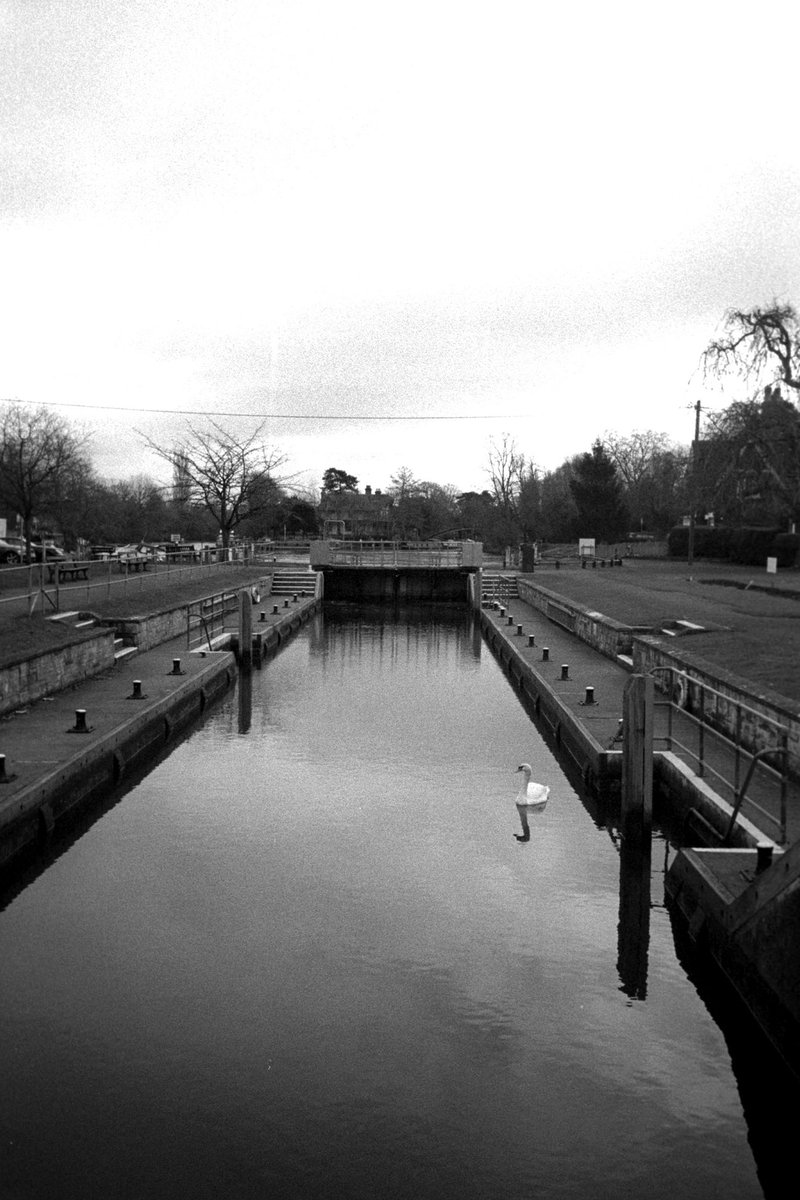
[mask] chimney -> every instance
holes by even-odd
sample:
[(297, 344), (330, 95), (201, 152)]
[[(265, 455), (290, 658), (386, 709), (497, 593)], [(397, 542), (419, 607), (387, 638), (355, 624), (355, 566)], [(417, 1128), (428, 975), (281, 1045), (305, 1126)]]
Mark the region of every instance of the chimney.
[(365, 488), (365, 495), (369, 497), (372, 493), (372, 489), (370, 485), (366, 485)]

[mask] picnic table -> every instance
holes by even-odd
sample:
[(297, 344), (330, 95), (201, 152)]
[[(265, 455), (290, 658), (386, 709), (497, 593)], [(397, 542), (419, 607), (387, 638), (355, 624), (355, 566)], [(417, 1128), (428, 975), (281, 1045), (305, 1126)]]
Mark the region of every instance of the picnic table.
[(88, 580), (88, 563), (81, 564), (71, 560), (65, 562), (53, 563), (47, 564), (50, 583), (68, 578), (75, 580), (81, 577)]

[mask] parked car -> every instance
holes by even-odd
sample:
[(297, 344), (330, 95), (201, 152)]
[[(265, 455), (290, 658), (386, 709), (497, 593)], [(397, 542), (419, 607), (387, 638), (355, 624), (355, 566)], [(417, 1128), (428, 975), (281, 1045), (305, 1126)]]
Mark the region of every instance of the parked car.
[(50, 542), (31, 541), (31, 551), (34, 561), (41, 562), (42, 560), (52, 562), (65, 560), (67, 556), (66, 552), (60, 547)]
[(154, 548), (160, 561), (176, 562), (177, 561), (194, 561), (197, 556), (197, 552), (194, 544), (190, 543), (184, 543), (171, 542), (160, 544)]
[(15, 541), (2, 538), (0, 541), (0, 562), (5, 563), (10, 565), (14, 565), (22, 561), (23, 551)]
[(9, 535), (1, 542), (9, 548), (5, 551), (0, 547), (0, 560), (11, 564), (22, 562), (61, 561), (67, 557), (64, 551), (53, 542), (36, 539), (31, 539), (30, 548), (30, 558), (28, 554), (25, 539), (14, 535)]

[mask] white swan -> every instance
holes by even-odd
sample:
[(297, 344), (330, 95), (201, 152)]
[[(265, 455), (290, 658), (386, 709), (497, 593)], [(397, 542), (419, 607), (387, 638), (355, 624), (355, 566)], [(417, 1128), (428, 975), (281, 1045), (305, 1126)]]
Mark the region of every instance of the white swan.
[(527, 763), (522, 763), (516, 770), (523, 773), (523, 780), (516, 798), (517, 808), (523, 808), (528, 812), (542, 812), (546, 806), (550, 790), (549, 786), (531, 781), (532, 767)]

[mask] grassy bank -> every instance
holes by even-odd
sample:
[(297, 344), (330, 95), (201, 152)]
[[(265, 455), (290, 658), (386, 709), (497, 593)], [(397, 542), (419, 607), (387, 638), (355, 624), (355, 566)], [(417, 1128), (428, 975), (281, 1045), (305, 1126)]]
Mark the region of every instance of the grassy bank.
[(709, 562), (695, 563), (691, 568), (676, 562), (625, 561), (623, 568), (585, 569), (574, 563), (557, 571), (553, 567), (537, 568), (532, 581), (625, 624), (652, 627), (655, 631), (679, 619), (704, 627), (702, 631), (675, 638), (664, 635), (676, 651), (689, 650), (716, 666), (741, 676), (757, 686), (771, 689), (800, 702), (800, 573), (787, 571), (774, 578), (755, 568), (736, 568)]
[[(74, 609), (104, 618), (119, 618), (141, 616), (186, 604), (208, 595), (247, 586), (264, 574), (263, 567), (250, 565), (226, 567), (196, 575), (157, 574), (132, 577), (130, 590), (125, 594), (119, 588), (106, 598), (100, 589), (91, 596), (92, 609), (87, 609), (84, 589), (76, 589)], [(3, 605), (0, 609), (0, 666), (19, 659), (82, 640), (87, 636), (86, 631), (76, 630), (72, 622), (47, 620), (39, 608), (32, 616), (12, 612), (9, 606)], [(67, 592), (62, 598), (62, 608), (67, 608)]]

